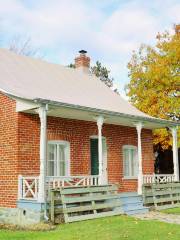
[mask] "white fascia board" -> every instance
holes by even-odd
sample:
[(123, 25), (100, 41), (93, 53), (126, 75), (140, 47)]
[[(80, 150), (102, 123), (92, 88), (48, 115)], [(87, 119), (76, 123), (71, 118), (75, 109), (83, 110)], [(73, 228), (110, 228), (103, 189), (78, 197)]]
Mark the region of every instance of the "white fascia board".
[(31, 101), (20, 99), (16, 99), (16, 112), (24, 112), (30, 110), (35, 109), (41, 106), (40, 105), (40, 104), (35, 103)]

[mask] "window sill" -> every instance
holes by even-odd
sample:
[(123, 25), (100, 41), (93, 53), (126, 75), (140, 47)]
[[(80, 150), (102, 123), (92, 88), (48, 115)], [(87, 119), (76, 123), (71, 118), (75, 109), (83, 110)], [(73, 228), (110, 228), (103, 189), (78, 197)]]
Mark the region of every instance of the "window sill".
[(121, 179), (126, 180), (137, 180), (139, 178), (137, 177), (130, 176), (126, 176)]

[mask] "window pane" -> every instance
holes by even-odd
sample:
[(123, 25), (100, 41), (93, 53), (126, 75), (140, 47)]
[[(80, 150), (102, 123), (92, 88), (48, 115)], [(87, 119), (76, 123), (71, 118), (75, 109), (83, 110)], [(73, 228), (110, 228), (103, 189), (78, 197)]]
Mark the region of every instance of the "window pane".
[(48, 146), (48, 160), (55, 160), (56, 156), (56, 145), (50, 144)]
[(64, 161), (65, 159), (65, 146), (63, 145), (59, 145), (59, 157), (60, 161)]
[(48, 144), (48, 157), (47, 172), (48, 176), (56, 176), (57, 174), (56, 169), (57, 169), (56, 165), (57, 155), (57, 145), (55, 144)]
[(65, 162), (60, 162), (60, 176), (65, 176)]
[(59, 170), (59, 175), (61, 176), (65, 176), (66, 174), (66, 159), (65, 152), (66, 146), (64, 145), (59, 145), (59, 160), (58, 158), (59, 164), (58, 162)]
[(138, 176), (138, 163), (137, 150), (134, 150), (134, 159), (135, 167), (134, 172), (135, 176)]
[(128, 149), (124, 149), (124, 174), (125, 176), (129, 176), (130, 175), (129, 166), (129, 154)]
[(130, 158), (131, 166), (131, 176), (135, 176), (135, 168), (134, 155), (134, 149), (129, 149)]
[(55, 176), (54, 167), (54, 161), (48, 161), (48, 176)]

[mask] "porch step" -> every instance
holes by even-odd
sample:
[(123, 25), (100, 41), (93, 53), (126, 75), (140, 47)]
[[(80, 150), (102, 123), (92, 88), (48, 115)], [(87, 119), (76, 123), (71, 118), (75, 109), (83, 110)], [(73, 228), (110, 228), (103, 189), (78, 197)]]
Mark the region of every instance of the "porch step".
[(101, 186), (87, 186), (69, 187), (65, 187), (58, 189), (53, 189), (51, 192), (50, 210), (51, 214), (51, 221), (58, 224), (58, 218), (62, 219), (63, 217), (64, 222), (71, 222), (97, 218), (109, 216), (118, 215), (124, 213), (122, 208), (122, 204), (120, 200), (119, 196), (117, 192), (118, 188), (114, 185), (105, 185)]
[(119, 197), (122, 203), (122, 207), (124, 211), (125, 214), (130, 215), (146, 213), (149, 211), (149, 208), (143, 206), (143, 200), (141, 195), (139, 195), (135, 192), (126, 192), (128, 193), (123, 193), (119, 194)]

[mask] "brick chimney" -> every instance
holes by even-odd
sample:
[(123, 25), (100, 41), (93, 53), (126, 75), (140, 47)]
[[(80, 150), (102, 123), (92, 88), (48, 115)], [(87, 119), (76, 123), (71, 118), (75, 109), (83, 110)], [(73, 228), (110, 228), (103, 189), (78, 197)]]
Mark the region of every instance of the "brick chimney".
[(80, 50), (79, 53), (80, 55), (79, 56), (75, 58), (75, 68), (79, 70), (84, 73), (89, 73), (90, 62), (90, 58), (86, 56), (87, 51), (83, 50)]

